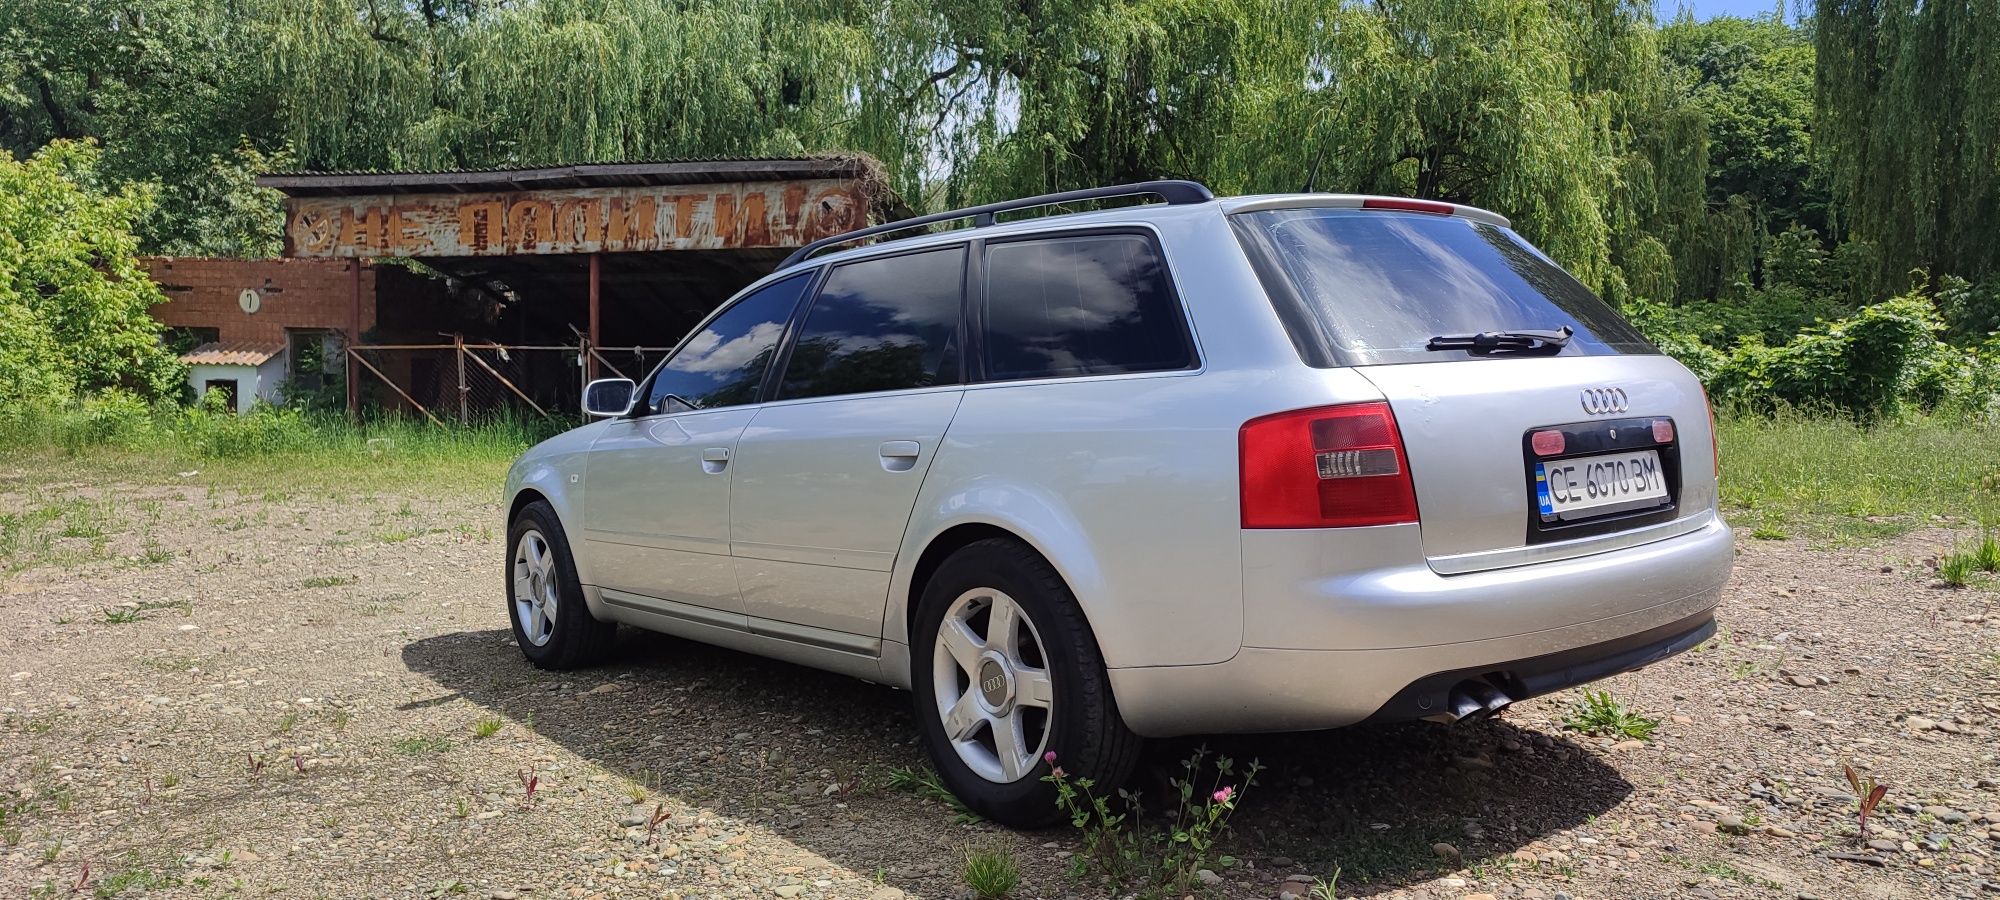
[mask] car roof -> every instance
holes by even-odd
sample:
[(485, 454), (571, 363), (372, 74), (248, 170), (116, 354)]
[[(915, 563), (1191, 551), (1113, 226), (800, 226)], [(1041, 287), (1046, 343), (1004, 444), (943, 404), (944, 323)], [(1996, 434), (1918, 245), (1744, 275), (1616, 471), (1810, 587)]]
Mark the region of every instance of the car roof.
[(779, 269), (746, 287), (742, 294), (795, 274), (849, 261), (981, 238), (1004, 238), (1049, 231), (1137, 225), (1172, 217), (1218, 212), (1224, 215), (1270, 210), (1322, 208), (1339, 209), (1377, 208), (1386, 211), (1409, 211), (1451, 215), (1503, 227), (1512, 227), (1507, 217), (1468, 205), (1381, 195), (1334, 193), (1288, 193), (1218, 197), (1199, 203), (1145, 203), (1100, 210), (1032, 217), (973, 227), (963, 227), (853, 246), (810, 257)]

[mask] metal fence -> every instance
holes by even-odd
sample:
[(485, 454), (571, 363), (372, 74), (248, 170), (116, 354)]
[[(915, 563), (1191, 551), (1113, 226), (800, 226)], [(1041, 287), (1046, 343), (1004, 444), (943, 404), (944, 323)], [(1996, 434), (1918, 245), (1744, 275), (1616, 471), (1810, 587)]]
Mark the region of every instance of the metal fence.
[(592, 347), (582, 341), (574, 345), (511, 345), (458, 340), (445, 344), (403, 344), (357, 345), (347, 348), (358, 378), (353, 405), (420, 414), (439, 424), (449, 421), (468, 423), (504, 416), (574, 417), (580, 414), (581, 388), (592, 375), (585, 361), (595, 361), (598, 377), (643, 378), (671, 347)]

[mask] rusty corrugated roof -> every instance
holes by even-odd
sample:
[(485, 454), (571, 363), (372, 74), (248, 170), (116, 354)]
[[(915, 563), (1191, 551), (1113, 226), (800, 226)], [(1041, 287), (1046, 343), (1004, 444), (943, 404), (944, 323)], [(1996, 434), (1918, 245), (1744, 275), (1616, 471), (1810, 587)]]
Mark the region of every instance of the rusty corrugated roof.
[(882, 179), (882, 165), (868, 154), (842, 153), (792, 158), (725, 158), (637, 161), (458, 170), (401, 171), (307, 171), (258, 175), (256, 183), (294, 197), (527, 190), (558, 188), (639, 186), (738, 181), (774, 181), (824, 178), (861, 179), (878, 186)]
[(285, 352), (286, 346), (281, 343), (236, 342), (212, 342), (200, 345), (180, 357), (181, 361), (191, 364), (208, 365), (241, 365), (258, 366)]

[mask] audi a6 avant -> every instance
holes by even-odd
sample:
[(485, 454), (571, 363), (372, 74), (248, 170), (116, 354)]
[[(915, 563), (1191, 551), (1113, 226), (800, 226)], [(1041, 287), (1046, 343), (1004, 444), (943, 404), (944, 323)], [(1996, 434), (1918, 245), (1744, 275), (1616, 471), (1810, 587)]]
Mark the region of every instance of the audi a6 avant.
[[(621, 622), (909, 689), (932, 760), (946, 785), (983, 816), (1021, 826), (1052, 819), (1047, 753), (1068, 770), (1114, 784), (1127, 775), (1143, 738), (1197, 733), (1314, 730), (1367, 721), (1482, 718), (1511, 702), (1644, 666), (1702, 642), (1733, 559), (1732, 533), (1717, 514), (1717, 460), (1710, 409), (1698, 381), (1490, 211), (1428, 201), (1322, 194), (1220, 198), (1192, 182), (1154, 182), (1022, 200), (893, 223), (813, 243), (714, 312), (644, 381), (598, 380), (584, 391), (593, 422), (528, 450), (508, 475), (508, 603), (516, 639), (533, 665), (567, 669), (600, 659)], [(1153, 200), (1111, 209), (1000, 220), (999, 214), (1119, 196)], [(944, 219), (968, 226), (922, 233)]]

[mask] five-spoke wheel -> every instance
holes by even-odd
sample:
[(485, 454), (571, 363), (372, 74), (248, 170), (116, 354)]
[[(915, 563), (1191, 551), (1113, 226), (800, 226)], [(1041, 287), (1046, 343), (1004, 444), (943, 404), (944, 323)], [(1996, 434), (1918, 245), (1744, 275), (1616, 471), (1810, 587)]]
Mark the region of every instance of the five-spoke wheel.
[(507, 564), (507, 601), (515, 639), (529, 661), (540, 668), (567, 669), (593, 664), (607, 654), (613, 642), (616, 624), (597, 620), (584, 603), (581, 585), (562, 524), (552, 508), (543, 500), (523, 505), (510, 524)]
[(538, 529), (528, 528), (521, 535), (516, 545), (512, 566), (515, 617), (526, 641), (534, 646), (544, 646), (553, 635), (560, 602), (553, 562), (553, 554), (544, 535)]
[(993, 821), (1017, 827), (1036, 827), (1059, 817), (1045, 755), (1052, 753), (1066, 772), (1115, 790), (1135, 763), (1140, 741), (1119, 718), (1097, 642), (1078, 602), (1058, 573), (1031, 547), (1013, 539), (991, 538), (970, 542), (943, 560), (927, 578), (912, 621), (913, 683), (917, 712), (930, 756), (944, 784), (972, 810)]
[(1033, 623), (1009, 594), (993, 588), (977, 588), (961, 593), (946, 612), (935, 643), (933, 689), (944, 729), (960, 759), (974, 772), (989, 781), (1003, 783), (1016, 781), (1033, 769), (1047, 748), (1054, 697), (1045, 649)]

